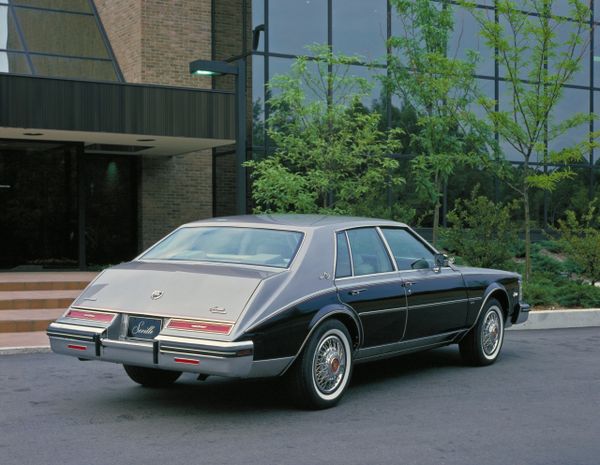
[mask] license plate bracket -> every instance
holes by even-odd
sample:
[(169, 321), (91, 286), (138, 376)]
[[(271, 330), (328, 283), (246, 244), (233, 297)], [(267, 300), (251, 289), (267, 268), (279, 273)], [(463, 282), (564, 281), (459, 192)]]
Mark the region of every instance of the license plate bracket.
[(139, 317), (135, 316), (129, 316), (128, 322), (127, 335), (128, 338), (148, 340), (154, 339), (160, 332), (162, 328), (162, 320), (158, 318)]

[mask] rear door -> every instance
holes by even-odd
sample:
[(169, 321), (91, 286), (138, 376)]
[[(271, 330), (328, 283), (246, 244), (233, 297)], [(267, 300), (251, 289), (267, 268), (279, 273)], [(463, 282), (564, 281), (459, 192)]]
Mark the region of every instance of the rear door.
[(409, 229), (386, 227), (381, 230), (393, 255), (406, 292), (408, 304), (408, 317), (405, 340), (414, 339), (431, 336), (464, 328), (466, 324), (468, 305), (467, 293), (461, 273), (449, 267), (434, 268), (434, 251), (414, 235)]
[(406, 298), (400, 275), (399, 275), (377, 228), (369, 227), (337, 232), (336, 284), (340, 300), (354, 308), (358, 314), (363, 325), (364, 339), (363, 347), (379, 346), (400, 341), (403, 337), (406, 324)]

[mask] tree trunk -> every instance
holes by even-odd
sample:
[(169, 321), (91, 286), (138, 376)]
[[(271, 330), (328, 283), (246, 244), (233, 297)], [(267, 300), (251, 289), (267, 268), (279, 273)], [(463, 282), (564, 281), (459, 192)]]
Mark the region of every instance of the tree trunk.
[(432, 239), (432, 243), (434, 247), (438, 247), (437, 246), (439, 227), (440, 211), (441, 207), (440, 198), (440, 192), (441, 188), (440, 175), (436, 174), (435, 182), (436, 194), (436, 198), (434, 206), (433, 224)]
[(524, 208), (524, 217), (525, 239), (525, 270), (524, 277), (525, 281), (529, 281), (531, 274), (531, 239), (530, 216), (529, 194), (527, 185), (525, 181), (524, 186), (523, 194)]

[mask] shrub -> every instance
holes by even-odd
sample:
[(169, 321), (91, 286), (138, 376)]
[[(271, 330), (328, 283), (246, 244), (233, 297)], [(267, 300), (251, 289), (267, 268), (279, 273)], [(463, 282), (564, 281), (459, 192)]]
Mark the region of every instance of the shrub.
[(559, 220), (559, 231), (561, 235), (560, 241), (569, 257), (579, 268), (582, 275), (590, 280), (592, 285), (600, 281), (600, 214), (598, 212), (594, 201), (589, 204), (588, 212), (583, 214), (579, 220), (573, 211), (567, 211), (565, 220)]
[(511, 218), (511, 214), (516, 207), (514, 203), (509, 205), (497, 204), (483, 196), (477, 196), (477, 187), (469, 199), (456, 201), (455, 208), (448, 215), (448, 219), (452, 226), (443, 232), (443, 244), (446, 249), (461, 256), (468, 265), (493, 268), (512, 268), (511, 260), (514, 255), (514, 245), (517, 241), (517, 233)]

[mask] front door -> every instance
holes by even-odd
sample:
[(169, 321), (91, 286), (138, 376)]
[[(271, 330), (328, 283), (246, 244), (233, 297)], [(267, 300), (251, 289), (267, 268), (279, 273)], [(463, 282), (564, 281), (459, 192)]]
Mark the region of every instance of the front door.
[(405, 340), (428, 337), (464, 328), (466, 324), (468, 308), (468, 302), (467, 293), (461, 273), (449, 267), (434, 269), (434, 252), (407, 229), (399, 228), (381, 228), (382, 232), (393, 254), (406, 291), (408, 306), (408, 317)]

